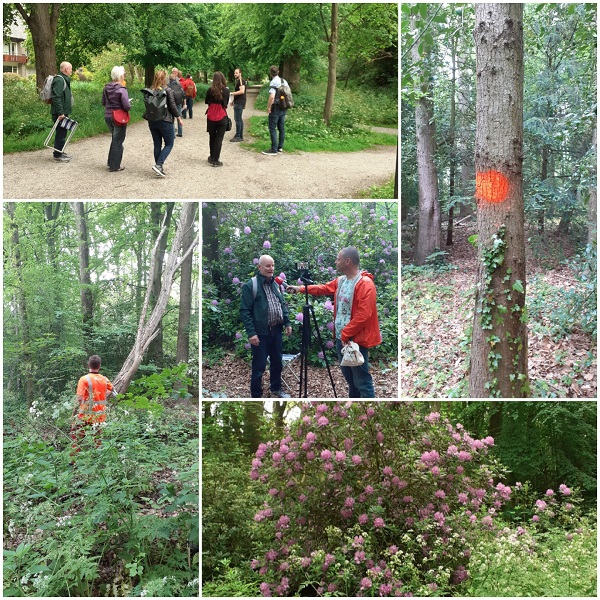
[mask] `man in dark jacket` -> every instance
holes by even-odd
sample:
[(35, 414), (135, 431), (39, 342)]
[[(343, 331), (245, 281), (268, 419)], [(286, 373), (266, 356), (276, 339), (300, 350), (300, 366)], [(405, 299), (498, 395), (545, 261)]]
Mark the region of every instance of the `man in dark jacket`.
[(282, 331), (285, 326), (286, 335), (290, 335), (292, 330), (287, 309), (280, 291), (273, 278), (274, 272), (274, 259), (270, 256), (264, 255), (259, 258), (258, 266), (259, 274), (243, 286), (240, 311), (240, 315), (246, 330), (252, 350), (251, 398), (262, 398), (262, 377), (265, 370), (268, 356), (270, 361), (270, 384), (272, 397), (289, 398), (290, 396), (281, 390), (282, 356)]
[[(60, 66), (60, 73), (56, 75), (52, 81), (51, 90), (52, 95), (51, 106), (51, 114), (53, 123), (61, 120), (68, 116), (72, 110), (73, 102), (71, 87), (71, 83), (72, 65), (68, 62), (62, 62)], [(65, 144), (67, 133), (67, 129), (59, 125), (56, 129), (53, 157), (56, 162), (68, 162), (73, 158), (62, 151)]]

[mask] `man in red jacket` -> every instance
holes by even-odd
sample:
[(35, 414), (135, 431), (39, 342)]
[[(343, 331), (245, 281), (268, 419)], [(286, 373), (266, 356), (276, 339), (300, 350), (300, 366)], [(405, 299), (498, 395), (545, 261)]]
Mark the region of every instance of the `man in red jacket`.
[[(382, 340), (378, 320), (376, 301), (376, 289), (372, 274), (359, 270), (359, 255), (356, 247), (347, 247), (339, 251), (335, 262), (337, 270), (342, 275), (326, 284), (307, 286), (310, 295), (334, 295), (334, 332), (339, 360), (343, 357), (340, 349), (350, 341), (357, 343), (364, 358), (364, 364), (357, 367), (340, 367), (348, 384), (350, 398), (375, 398), (375, 393), (372, 378), (369, 371), (368, 356), (368, 349), (380, 344)], [(291, 290), (304, 293), (305, 286), (287, 286)]]

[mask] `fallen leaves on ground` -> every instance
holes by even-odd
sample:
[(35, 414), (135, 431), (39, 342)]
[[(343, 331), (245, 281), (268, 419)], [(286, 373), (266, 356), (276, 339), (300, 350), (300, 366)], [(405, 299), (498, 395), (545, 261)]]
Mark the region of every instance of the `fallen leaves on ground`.
[[(235, 398), (250, 398), (250, 390), (251, 366), (242, 359), (232, 354), (226, 354), (221, 364), (210, 366), (202, 366), (202, 389), (209, 391), (203, 393), (203, 397), (211, 397), (210, 394), (224, 394), (220, 397)], [(398, 398), (398, 372), (396, 367), (382, 367), (378, 364), (370, 364), (370, 371), (373, 378), (376, 396), (380, 398)], [(335, 398), (330, 379), (326, 368), (308, 366), (308, 398)], [(298, 398), (300, 367), (299, 359), (291, 365), (293, 373), (284, 371), (283, 376), (290, 389), (283, 385), (283, 390), (288, 393), (294, 398)], [(331, 372), (338, 398), (348, 398), (348, 387), (338, 365), (330, 365)], [(263, 375), (263, 394), (265, 398), (272, 397), (269, 388), (269, 370)]]
[[(475, 282), (477, 265), (475, 248), (467, 242), (468, 236), (475, 232), (475, 228), (468, 228), (457, 235), (453, 246), (448, 249), (450, 268), (446, 271), (410, 274), (402, 277), (401, 340), (401, 392), (403, 397), (421, 398), (468, 397), (468, 361), (470, 349), (470, 329), (473, 319)], [(528, 343), (529, 376), (532, 390), (537, 390), (537, 397), (574, 398), (595, 398), (597, 394), (597, 358), (596, 345), (591, 336), (575, 327), (565, 337), (550, 336), (546, 315), (530, 320)], [(564, 264), (547, 271), (533, 261), (528, 264), (528, 281), (535, 276), (537, 282), (562, 290), (574, 290), (578, 283), (571, 269)]]

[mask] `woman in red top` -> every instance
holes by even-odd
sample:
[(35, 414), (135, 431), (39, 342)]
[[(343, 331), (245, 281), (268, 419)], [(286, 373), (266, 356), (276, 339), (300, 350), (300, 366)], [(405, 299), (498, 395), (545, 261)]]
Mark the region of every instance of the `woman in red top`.
[(214, 72), (211, 86), (207, 91), (205, 99), (205, 103), (209, 105), (207, 111), (207, 130), (209, 134), (209, 138), (210, 154), (207, 161), (214, 167), (220, 167), (224, 164), (219, 160), (224, 136), (226, 131), (228, 118), (226, 110), (229, 100), (230, 93), (224, 75), (220, 72)]

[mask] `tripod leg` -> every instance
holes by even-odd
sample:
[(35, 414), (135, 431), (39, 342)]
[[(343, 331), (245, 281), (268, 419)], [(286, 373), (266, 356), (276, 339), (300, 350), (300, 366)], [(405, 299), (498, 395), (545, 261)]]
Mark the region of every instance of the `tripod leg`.
[[(299, 393), (299, 397), (308, 398), (308, 391), (307, 387), (308, 377), (308, 356), (310, 344), (310, 312), (309, 314), (310, 305), (305, 305), (303, 308), (303, 321), (302, 334), (301, 357), (300, 386)], [(304, 385), (304, 396), (302, 395), (303, 387)]]
[(312, 305), (310, 305), (309, 308), (312, 314), (313, 320), (319, 343), (326, 365), (332, 387), (333, 392), (335, 399), (337, 396), (334, 381), (331, 372), (325, 349), (320, 333), (316, 319), (314, 309)]

